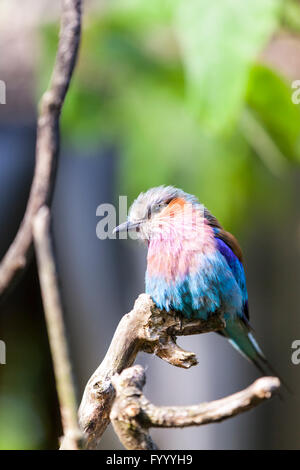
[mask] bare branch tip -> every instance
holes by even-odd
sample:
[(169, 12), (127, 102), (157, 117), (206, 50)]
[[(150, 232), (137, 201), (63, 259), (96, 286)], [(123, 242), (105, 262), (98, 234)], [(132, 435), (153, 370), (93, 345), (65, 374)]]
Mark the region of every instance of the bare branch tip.
[(256, 396), (260, 398), (269, 398), (280, 389), (281, 385), (281, 383), (278, 377), (266, 376), (267, 377), (262, 377), (256, 380), (253, 385), (253, 391)]

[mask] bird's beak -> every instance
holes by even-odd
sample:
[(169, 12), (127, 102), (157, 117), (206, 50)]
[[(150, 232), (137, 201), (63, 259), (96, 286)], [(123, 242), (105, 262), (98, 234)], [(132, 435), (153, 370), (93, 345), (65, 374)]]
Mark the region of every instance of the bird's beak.
[(114, 228), (113, 232), (111, 233), (115, 234), (119, 232), (129, 231), (131, 230), (135, 230), (140, 226), (141, 222), (142, 221), (134, 222), (127, 221)]

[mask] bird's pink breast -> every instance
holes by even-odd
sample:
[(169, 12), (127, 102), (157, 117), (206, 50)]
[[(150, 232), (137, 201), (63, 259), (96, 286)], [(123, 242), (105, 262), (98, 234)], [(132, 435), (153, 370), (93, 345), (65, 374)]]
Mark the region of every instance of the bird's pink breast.
[(173, 280), (183, 279), (187, 275), (193, 275), (201, 269), (201, 264), (205, 255), (210, 253), (215, 250), (215, 244), (212, 229), (207, 223), (201, 211), (201, 208), (196, 207), (189, 204), (188, 211), (183, 212), (184, 206), (182, 203), (177, 210), (172, 212), (172, 217), (167, 219), (164, 213), (154, 237), (150, 239), (148, 250), (147, 263), (147, 275), (151, 277), (162, 278), (169, 283)]

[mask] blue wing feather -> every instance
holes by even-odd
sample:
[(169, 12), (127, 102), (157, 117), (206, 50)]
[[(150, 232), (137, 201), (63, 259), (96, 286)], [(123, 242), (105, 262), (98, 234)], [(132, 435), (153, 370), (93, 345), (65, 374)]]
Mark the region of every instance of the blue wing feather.
[(242, 262), (238, 258), (227, 244), (220, 238), (219, 239), (216, 232), (215, 238), (218, 251), (221, 253), (226, 260), (235, 278), (235, 279), (241, 290), (243, 298), (243, 312), (248, 321), (249, 320), (248, 301), (248, 295), (247, 291), (245, 274)]

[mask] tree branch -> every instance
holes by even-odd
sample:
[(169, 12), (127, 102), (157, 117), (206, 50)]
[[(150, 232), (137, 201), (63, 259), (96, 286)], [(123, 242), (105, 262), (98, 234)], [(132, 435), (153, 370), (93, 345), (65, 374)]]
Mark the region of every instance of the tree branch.
[(149, 434), (149, 428), (154, 427), (166, 428), (183, 427), (219, 422), (251, 409), (266, 400), (272, 397), (274, 393), (278, 391), (281, 382), (275, 377), (264, 377), (257, 380), (251, 385), (242, 391), (216, 401), (190, 406), (169, 407), (165, 406), (155, 406), (146, 399), (142, 392), (146, 379), (144, 369), (138, 365), (125, 370), (121, 374), (117, 374), (111, 379), (116, 392), (116, 396), (110, 416), (114, 428), (120, 440), (126, 449), (137, 450), (152, 450), (157, 448)]
[(46, 321), (53, 363), (56, 381), (57, 390), (60, 406), (64, 436), (62, 442), (61, 448), (66, 450), (69, 449), (77, 450), (81, 448), (83, 444), (83, 435), (78, 425), (77, 410), (77, 404), (71, 369), (71, 362), (69, 356), (64, 323), (62, 305), (58, 287), (56, 270), (50, 235), (50, 211), (45, 205), (39, 211), (35, 217), (33, 223), (33, 232), (38, 264), (38, 269)]
[(112, 377), (133, 364), (139, 350), (154, 354), (173, 365), (179, 367), (188, 368), (198, 363), (194, 353), (185, 351), (176, 344), (175, 337), (220, 330), (224, 328), (225, 324), (221, 314), (210, 318), (206, 321), (185, 319), (158, 309), (149, 295), (141, 294), (136, 301), (133, 310), (122, 318), (117, 328), (105, 358), (90, 379), (85, 389), (79, 411), (80, 424), (85, 434), (87, 448), (96, 448), (102, 435), (110, 421), (110, 411), (115, 394), (112, 382)]
[(12, 283), (18, 273), (26, 266), (30, 256), (32, 243), (32, 222), (37, 211), (45, 204), (49, 205), (53, 191), (54, 179), (59, 148), (59, 118), (66, 94), (68, 90), (78, 53), (81, 25), (81, 0), (63, 0), (60, 37), (56, 60), (49, 89), (42, 97), (37, 128), (36, 155), (36, 162), (34, 176), (25, 214), (17, 234), (0, 265), (0, 297)]

